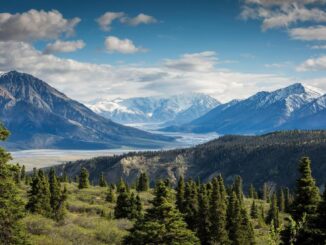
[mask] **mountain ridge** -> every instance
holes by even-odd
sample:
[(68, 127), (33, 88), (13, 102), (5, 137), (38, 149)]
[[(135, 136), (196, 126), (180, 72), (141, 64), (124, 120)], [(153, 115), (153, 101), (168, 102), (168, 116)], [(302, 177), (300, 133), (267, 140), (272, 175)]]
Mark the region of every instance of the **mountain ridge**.
[(11, 71), (0, 76), (0, 117), (4, 124), (12, 131), (12, 135), (6, 144), (11, 148), (20, 148), (24, 149), (33, 148), (79, 148), (84, 149), (85, 148), (96, 149), (115, 148), (123, 146), (156, 147), (161, 147), (166, 142), (172, 141), (172, 138), (153, 134), (126, 126), (120, 125), (98, 115), (82, 104), (69, 98), (65, 95), (38, 78), (28, 74), (15, 71)]

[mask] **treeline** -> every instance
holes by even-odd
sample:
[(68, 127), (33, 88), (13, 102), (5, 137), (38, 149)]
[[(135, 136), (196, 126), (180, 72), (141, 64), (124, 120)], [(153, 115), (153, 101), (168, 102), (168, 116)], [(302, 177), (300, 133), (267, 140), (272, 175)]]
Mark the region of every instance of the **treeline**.
[[(106, 173), (106, 177), (112, 181), (118, 182), (121, 174), (120, 169), (124, 168), (123, 161), (132, 161), (137, 162), (151, 173), (152, 180), (156, 176), (168, 175), (164, 168), (172, 167), (170, 173), (174, 174), (174, 179), (178, 179), (180, 173), (186, 169), (185, 178), (199, 178), (204, 182), (209, 181), (212, 174), (217, 172), (222, 174), (227, 185), (231, 184), (234, 176), (240, 173), (244, 181), (244, 189), (247, 191), (251, 183), (258, 189), (265, 183), (273, 183), (278, 186), (284, 186), (293, 189), (298, 175), (296, 168), (298, 160), (304, 155), (310, 156), (314, 164), (312, 166), (315, 177), (319, 185), (326, 182), (326, 132), (324, 129), (323, 131), (293, 131), (277, 132), (259, 136), (224, 136), (217, 139), (198, 146), (186, 149), (180, 149), (156, 152), (149, 152), (131, 153), (119, 156), (107, 157), (101, 157), (88, 160), (82, 160), (61, 165), (56, 167), (57, 172), (61, 174), (65, 172), (71, 177), (78, 175), (82, 166), (90, 170), (90, 181), (96, 183), (101, 172)], [(122, 176), (130, 185), (135, 180), (136, 174), (127, 174)], [(132, 171), (125, 171), (128, 173), (140, 172), (139, 168), (133, 166)]]

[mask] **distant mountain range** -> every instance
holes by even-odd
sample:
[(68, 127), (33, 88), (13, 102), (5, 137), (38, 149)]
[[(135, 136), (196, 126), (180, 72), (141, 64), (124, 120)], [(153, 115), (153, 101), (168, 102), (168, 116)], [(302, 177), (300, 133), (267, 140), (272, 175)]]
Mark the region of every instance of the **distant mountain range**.
[(205, 94), (197, 93), (189, 93), (163, 97), (149, 97), (124, 99), (104, 100), (98, 100), (87, 105), (91, 109), (95, 112), (118, 123), (127, 124), (157, 124), (162, 126), (175, 125), (179, 125), (190, 122), (195, 119), (203, 115), (220, 104), (217, 100)]
[(326, 96), (318, 89), (297, 83), (290, 86), (271, 92), (260, 92), (244, 100), (235, 100), (228, 103), (219, 105), (204, 115), (196, 119), (189, 123), (184, 124), (180, 126), (172, 126), (162, 129), (162, 131), (176, 131), (200, 133), (215, 132), (222, 134), (259, 134), (278, 130), (291, 129), (326, 129)]
[(151, 148), (161, 147), (165, 144), (173, 140), (173, 138), (153, 134), (133, 128), (124, 126), (116, 123), (95, 113), (84, 105), (71, 99), (39, 79), (28, 74), (11, 71), (0, 76), (0, 120), (12, 133), (6, 146), (12, 149), (53, 148), (78, 149), (103, 149), (121, 147), (125, 146)]

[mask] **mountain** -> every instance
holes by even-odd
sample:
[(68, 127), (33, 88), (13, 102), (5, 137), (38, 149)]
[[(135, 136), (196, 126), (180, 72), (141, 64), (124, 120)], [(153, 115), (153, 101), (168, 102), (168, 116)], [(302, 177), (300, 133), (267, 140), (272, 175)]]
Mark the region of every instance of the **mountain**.
[(124, 146), (147, 147), (162, 147), (162, 145), (172, 140), (172, 138), (153, 134), (129, 127), (123, 126), (118, 124), (98, 115), (82, 104), (69, 98), (46, 83), (28, 74), (11, 71), (0, 76), (0, 119), (12, 133), (6, 145), (11, 149), (52, 148), (96, 149), (114, 148)]
[(206, 181), (210, 179), (215, 175), (221, 173), (227, 183), (231, 183), (235, 175), (242, 175), (245, 191), (252, 182), (257, 188), (262, 186), (265, 182), (274, 185), (293, 187), (298, 176), (298, 161), (303, 156), (309, 156), (312, 161), (312, 170), (319, 186), (323, 186), (326, 182), (326, 131), (283, 131), (257, 136), (224, 136), (210, 142), (190, 148), (156, 152), (132, 153), (111, 157), (100, 157), (89, 160), (83, 160), (67, 163), (56, 167), (58, 173), (67, 172), (70, 177), (73, 178), (78, 175), (81, 167), (85, 167), (89, 170), (91, 180), (96, 184), (102, 171), (108, 182), (113, 183), (119, 181), (121, 177), (132, 184), (141, 172), (146, 171), (150, 176), (152, 180), (170, 178), (172, 183), (176, 183), (177, 179), (183, 174), (186, 178), (199, 179), (202, 181)]
[[(201, 117), (187, 124), (177, 127), (169, 127), (162, 130), (165, 131), (186, 131), (198, 133), (215, 132), (222, 134), (257, 134), (282, 129), (283, 125), (284, 125), (293, 119), (297, 112), (314, 101), (322, 96), (322, 93), (317, 89), (297, 83), (290, 86), (271, 92), (260, 92), (244, 100), (236, 100), (218, 106)], [(306, 129), (310, 129), (308, 124)], [(322, 128), (326, 128), (325, 124)], [(291, 129), (290, 124), (288, 129)]]
[(210, 110), (220, 104), (217, 100), (207, 95), (199, 93), (190, 93), (188, 94), (182, 94), (164, 97), (149, 97), (124, 99), (106, 100), (98, 100), (88, 105), (90, 109), (99, 114), (116, 122), (124, 124), (133, 124), (137, 123), (150, 124), (177, 125), (189, 122), (203, 115)]

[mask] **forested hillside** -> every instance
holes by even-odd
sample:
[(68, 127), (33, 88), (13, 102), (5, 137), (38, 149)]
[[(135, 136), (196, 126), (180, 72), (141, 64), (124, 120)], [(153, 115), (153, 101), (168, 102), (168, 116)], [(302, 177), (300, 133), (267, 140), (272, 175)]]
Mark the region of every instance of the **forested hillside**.
[(112, 182), (118, 182), (121, 175), (128, 183), (133, 183), (141, 171), (146, 171), (150, 175), (151, 179), (164, 178), (170, 178), (174, 184), (182, 174), (187, 178), (199, 179), (206, 181), (215, 175), (221, 173), (225, 179), (227, 183), (230, 183), (235, 175), (241, 175), (247, 188), (251, 183), (259, 187), (265, 183), (272, 185), (286, 186), (293, 187), (297, 176), (296, 169), (298, 160), (303, 156), (309, 155), (313, 162), (313, 170), (319, 186), (326, 182), (326, 131), (288, 131), (286, 132), (277, 132), (259, 136), (225, 136), (193, 148), (158, 152), (132, 153), (124, 155), (111, 157), (100, 157), (89, 160), (83, 160), (69, 163), (56, 167), (58, 173), (66, 172), (69, 176), (74, 177), (79, 173), (81, 167), (85, 167), (90, 173), (90, 178), (95, 184), (100, 173), (103, 172), (106, 180)]

